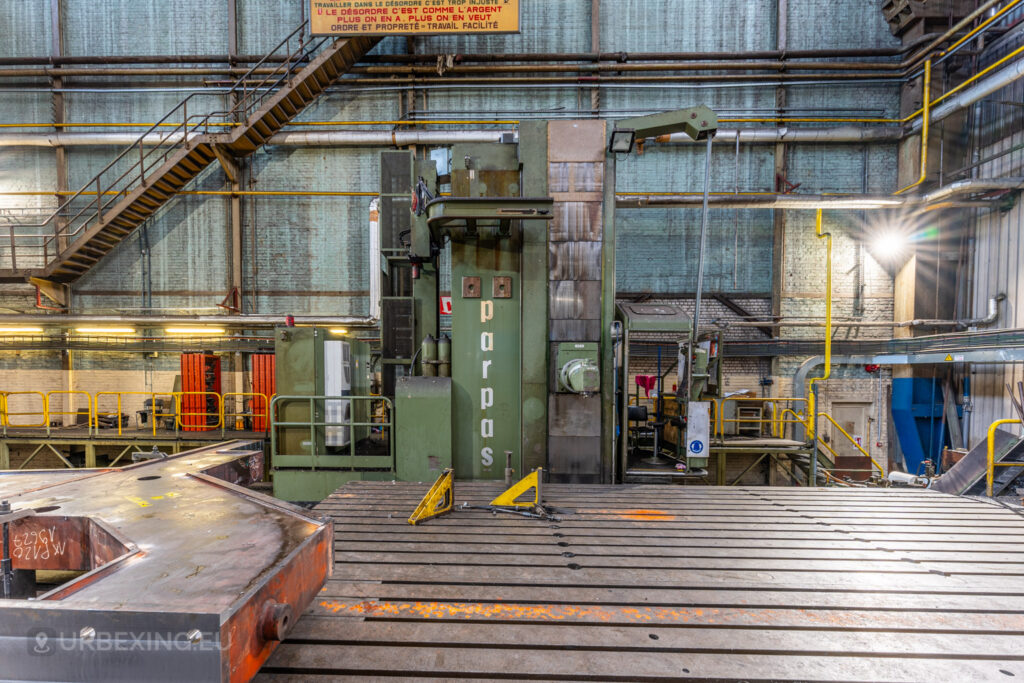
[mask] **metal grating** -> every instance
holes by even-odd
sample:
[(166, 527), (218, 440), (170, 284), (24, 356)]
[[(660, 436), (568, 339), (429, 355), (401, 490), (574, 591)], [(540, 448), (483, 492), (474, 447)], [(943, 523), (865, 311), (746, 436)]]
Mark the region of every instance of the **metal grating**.
[(413, 337), (414, 331), (413, 302), (411, 298), (393, 298), (382, 300), (382, 357), (389, 359), (411, 359), (415, 351)]

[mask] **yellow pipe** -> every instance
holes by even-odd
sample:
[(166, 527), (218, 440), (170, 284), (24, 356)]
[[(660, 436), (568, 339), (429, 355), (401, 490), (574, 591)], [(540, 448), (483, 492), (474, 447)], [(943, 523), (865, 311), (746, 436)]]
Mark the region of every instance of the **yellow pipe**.
[[(826, 332), (825, 341), (824, 370), (821, 376), (812, 378), (809, 383), (809, 415), (816, 416), (817, 405), (816, 382), (827, 380), (830, 376), (831, 367), (832, 307), (832, 234), (822, 232), (822, 221), (823, 211), (819, 208), (816, 212), (816, 237), (826, 239), (826, 258), (825, 327)], [(811, 417), (811, 435), (815, 436), (817, 428), (817, 420)]]
[(928, 153), (931, 105), (930, 101), (931, 71), (931, 59), (925, 61), (923, 89), (923, 97), (924, 107), (922, 131), (920, 141), (920, 173), (917, 181), (898, 190), (894, 194), (898, 195), (923, 184), (927, 177)]
[[(933, 100), (923, 99), (924, 106), (902, 118), (869, 118), (847, 117), (824, 117), (815, 119), (782, 117), (756, 118), (720, 118), (719, 122), (776, 123), (802, 122), (841, 123), (893, 123), (904, 124), (925, 113), (926, 109), (935, 106), (1017, 57), (1024, 53), (1024, 45), (1006, 55)], [(930, 72), (931, 63), (929, 59), (924, 67)]]
[[(995, 447), (994, 440), (995, 432), (998, 427), (1005, 424), (1021, 424), (1021, 420), (1017, 419), (1002, 419), (994, 422), (989, 426), (987, 434), (987, 452), (986, 485), (986, 493), (988, 497), (993, 497), (994, 481), (994, 471), (996, 464), (994, 460), (994, 451)], [(1016, 466), (1020, 463), (1012, 463)], [(1000, 465), (1005, 465), (1001, 462)]]
[(952, 44), (945, 50), (939, 54), (940, 57), (948, 54), (983, 30), (988, 26), (1024, 0), (1012, 0), (995, 14), (977, 26), (960, 39)]
[(966, 87), (1024, 52), (1024, 46), (1021, 46), (983, 70), (943, 94), (931, 103), (932, 107), (958, 92)]

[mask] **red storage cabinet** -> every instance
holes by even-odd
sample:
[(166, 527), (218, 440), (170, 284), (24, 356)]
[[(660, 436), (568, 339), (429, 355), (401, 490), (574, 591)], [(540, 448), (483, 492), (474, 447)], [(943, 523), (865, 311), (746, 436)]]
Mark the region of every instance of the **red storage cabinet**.
[(221, 394), (221, 359), (214, 354), (198, 353), (184, 353), (181, 357), (182, 397), (180, 421), (184, 431), (208, 431), (216, 428), (219, 421), (219, 399), (217, 395)]
[(253, 431), (266, 432), (269, 427), (267, 418), (269, 403), (276, 391), (276, 385), (275, 376), (276, 366), (274, 354), (253, 354), (252, 359), (252, 392), (264, 396), (266, 400), (260, 396), (252, 397), (251, 410), (254, 414), (253, 423)]

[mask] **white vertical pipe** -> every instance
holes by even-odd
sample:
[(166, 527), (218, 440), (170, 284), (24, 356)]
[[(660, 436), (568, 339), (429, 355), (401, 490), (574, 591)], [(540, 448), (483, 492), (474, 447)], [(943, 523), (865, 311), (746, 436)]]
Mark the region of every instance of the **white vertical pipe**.
[(379, 319), (381, 312), (382, 284), (382, 246), (381, 231), (379, 219), (379, 206), (380, 202), (378, 198), (374, 198), (369, 204), (369, 252), (370, 286), (369, 317)]

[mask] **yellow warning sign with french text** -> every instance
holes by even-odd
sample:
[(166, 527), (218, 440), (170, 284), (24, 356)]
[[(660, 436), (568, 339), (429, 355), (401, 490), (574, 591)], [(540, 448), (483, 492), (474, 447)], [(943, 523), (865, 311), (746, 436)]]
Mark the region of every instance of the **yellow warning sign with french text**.
[(520, 29), (520, 0), (310, 0), (311, 34), (316, 35), (341, 36), (352, 35), (402, 35), (518, 33)]

